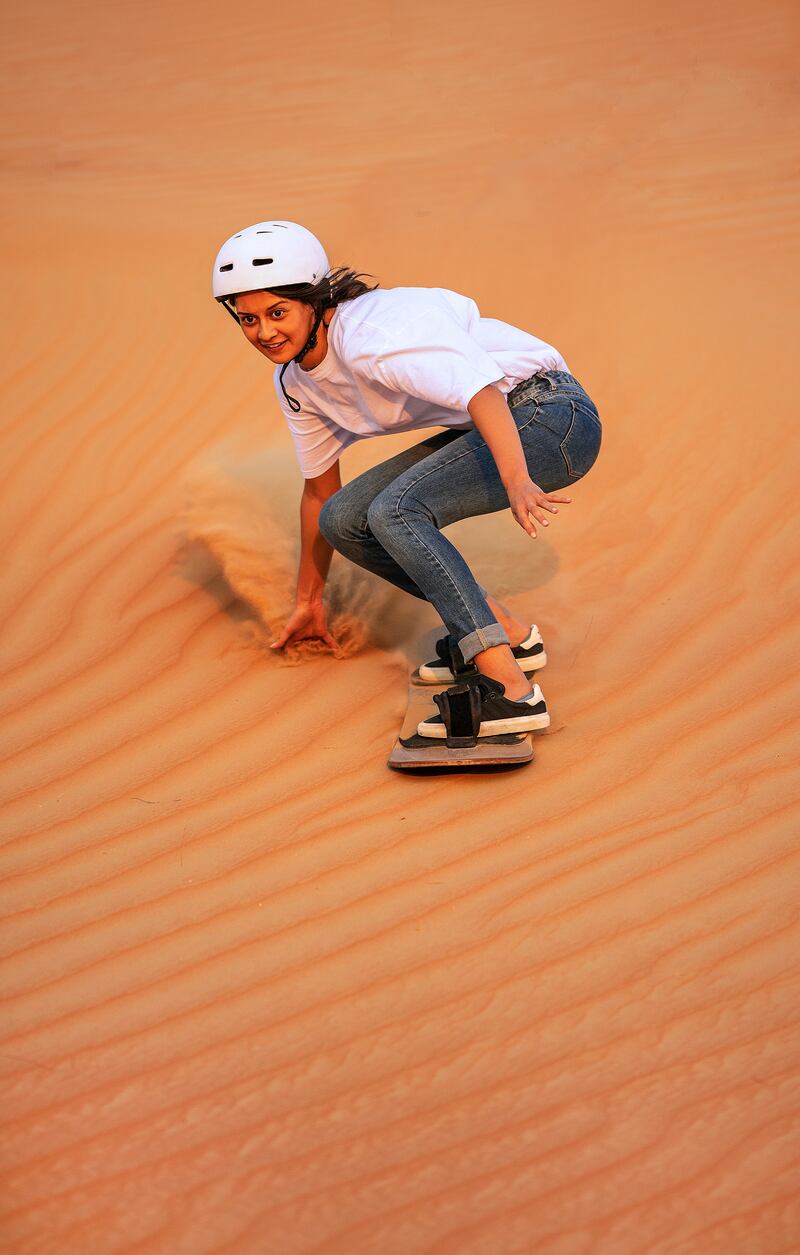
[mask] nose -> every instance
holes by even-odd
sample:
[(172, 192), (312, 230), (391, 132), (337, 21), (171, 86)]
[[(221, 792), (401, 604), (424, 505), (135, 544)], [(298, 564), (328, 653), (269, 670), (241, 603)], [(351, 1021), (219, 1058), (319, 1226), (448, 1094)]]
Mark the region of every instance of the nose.
[(261, 321), (258, 333), (258, 338), (259, 344), (266, 346), (270, 345), (273, 341), (285, 338), (279, 333), (265, 319)]

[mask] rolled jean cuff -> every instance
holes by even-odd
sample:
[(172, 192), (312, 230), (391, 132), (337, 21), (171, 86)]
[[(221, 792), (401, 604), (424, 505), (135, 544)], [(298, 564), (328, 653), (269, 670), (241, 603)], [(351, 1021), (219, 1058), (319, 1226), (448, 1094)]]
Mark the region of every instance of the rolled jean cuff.
[(504, 628), (499, 623), (495, 622), (485, 627), (477, 629), (458, 641), (458, 645), (466, 663), (471, 661), (475, 655), (486, 649), (502, 644), (510, 644), (509, 638)]

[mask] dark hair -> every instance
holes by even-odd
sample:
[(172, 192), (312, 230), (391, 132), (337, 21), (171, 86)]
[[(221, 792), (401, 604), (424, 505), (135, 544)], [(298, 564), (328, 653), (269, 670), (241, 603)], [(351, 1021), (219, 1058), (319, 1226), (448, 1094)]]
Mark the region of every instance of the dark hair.
[[(374, 276), (355, 271), (345, 266), (341, 266), (333, 269), (317, 283), (305, 283), (266, 288), (271, 293), (308, 304), (314, 309), (315, 315), (320, 316), (327, 308), (332, 308), (377, 288), (379, 284), (370, 285), (362, 281), (364, 277), (370, 278)], [(237, 294), (228, 298), (232, 306), (235, 304)]]

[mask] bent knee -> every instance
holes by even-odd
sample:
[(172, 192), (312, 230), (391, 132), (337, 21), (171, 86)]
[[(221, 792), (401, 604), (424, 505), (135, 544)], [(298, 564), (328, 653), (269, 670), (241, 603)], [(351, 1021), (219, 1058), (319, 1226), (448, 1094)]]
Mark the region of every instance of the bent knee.
[(367, 523), (373, 534), (380, 537), (390, 531), (399, 514), (398, 503), (394, 493), (384, 490), (376, 496), (370, 504), (367, 511)]
[(383, 531), (388, 514), (386, 507), (379, 503), (379, 498), (375, 498), (370, 504), (367, 511), (367, 523), (371, 531), (376, 535)]
[(365, 521), (359, 513), (355, 514), (348, 506), (347, 500), (341, 490), (329, 498), (322, 506), (318, 518), (319, 530), (327, 541), (335, 548), (352, 541), (363, 540)]
[(425, 503), (420, 501), (411, 493), (407, 491), (399, 495), (390, 488), (379, 493), (369, 507), (367, 514), (368, 526), (377, 537), (390, 533), (403, 523), (430, 521), (437, 525), (433, 512)]

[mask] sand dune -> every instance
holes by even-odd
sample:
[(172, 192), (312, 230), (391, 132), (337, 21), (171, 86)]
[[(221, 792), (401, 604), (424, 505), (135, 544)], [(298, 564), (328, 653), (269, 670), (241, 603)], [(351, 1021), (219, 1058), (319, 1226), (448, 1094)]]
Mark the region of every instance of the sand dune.
[[(800, 1042), (798, 1035), (797, 449), (791, 343), (797, 249), (796, 9), (787, 3), (650, 6), (420, 4), (267, 12), (220, 5), (57, 6), (49, 0), (30, 9), (14, 3), (5, 30), (1, 139), (6, 181), (2, 687), (2, 1249), (21, 1255), (290, 1255), (309, 1252), (457, 1255), (788, 1252), (800, 1243)], [(237, 227), (270, 215), (305, 221), (343, 262), (391, 284), (445, 285), (555, 344), (598, 403), (605, 428), (601, 457), (547, 535), (532, 543), (506, 514), (451, 529), (482, 581), (541, 626), (550, 661), (540, 677), (554, 720), (531, 765), (515, 773), (405, 778), (385, 767), (405, 704), (407, 671), (436, 633), (435, 614), (336, 559), (330, 585), (339, 656), (307, 649), (278, 658), (267, 647), (291, 603), (300, 480), (265, 365), (210, 299), (210, 266), (219, 243)], [(348, 477), (402, 447), (398, 437), (355, 446), (342, 461)]]

